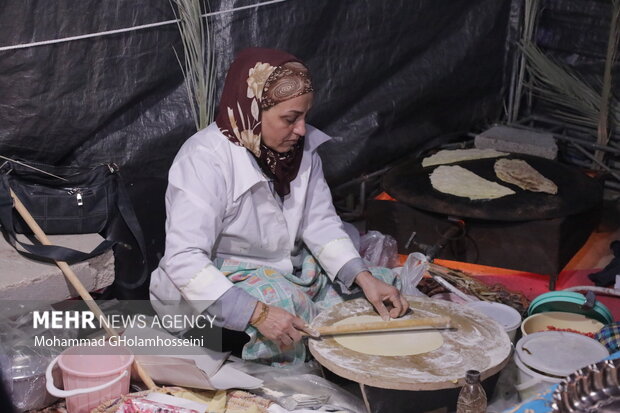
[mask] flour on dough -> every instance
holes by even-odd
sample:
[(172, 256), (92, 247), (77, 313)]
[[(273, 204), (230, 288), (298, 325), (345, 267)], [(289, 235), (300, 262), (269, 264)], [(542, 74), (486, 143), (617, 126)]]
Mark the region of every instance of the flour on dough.
[[(334, 339), (341, 345), (354, 351), (366, 354), (388, 356), (397, 356), (416, 355), (432, 351), (438, 349), (443, 343), (443, 338), (439, 332), (433, 331), (422, 331), (408, 330), (402, 331), (339, 335), (335, 335)], [(362, 315), (346, 318), (335, 323), (334, 325), (354, 324), (361, 323), (382, 321), (380, 316)]]
[(481, 149), (474, 148), (470, 149), (442, 150), (422, 160), (422, 167), (426, 167), (435, 165), (448, 164), (470, 160), (492, 158), (500, 157), (508, 155), (508, 153), (497, 151), (493, 149)]
[(491, 181), (487, 180), (464, 168), (459, 166), (438, 166), (430, 175), (430, 180), (433, 188), (441, 192), (461, 197), (465, 197), (473, 200), (490, 199), (494, 199), (515, 193), (514, 191), (506, 187)]

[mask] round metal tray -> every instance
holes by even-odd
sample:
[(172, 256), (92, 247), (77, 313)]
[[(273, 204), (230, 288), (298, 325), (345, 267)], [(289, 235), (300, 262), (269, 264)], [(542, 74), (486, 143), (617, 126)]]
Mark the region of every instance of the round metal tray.
[(620, 411), (620, 359), (614, 360), (606, 360), (581, 368), (570, 375), (558, 385), (553, 395), (553, 413), (603, 413)]

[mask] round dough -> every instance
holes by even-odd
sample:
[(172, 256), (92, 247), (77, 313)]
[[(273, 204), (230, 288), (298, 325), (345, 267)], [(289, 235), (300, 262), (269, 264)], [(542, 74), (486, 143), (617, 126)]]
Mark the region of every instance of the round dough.
[[(373, 355), (394, 356), (416, 355), (432, 351), (438, 349), (443, 343), (443, 337), (438, 331), (425, 331), (417, 332), (414, 330), (407, 330), (405, 331), (384, 332), (376, 333), (363, 333), (340, 335), (335, 335), (334, 338), (339, 344), (356, 352)], [(346, 318), (333, 324), (338, 325), (383, 321), (380, 316), (363, 315)]]

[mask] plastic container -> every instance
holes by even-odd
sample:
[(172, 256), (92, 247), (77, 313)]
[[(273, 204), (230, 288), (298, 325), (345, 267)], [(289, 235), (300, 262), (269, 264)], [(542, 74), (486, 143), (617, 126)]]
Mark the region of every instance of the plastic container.
[(596, 333), (604, 326), (601, 322), (585, 316), (581, 314), (570, 313), (566, 312), (546, 312), (532, 315), (526, 318), (521, 325), (521, 331), (523, 336), (534, 333), (544, 331), (548, 331), (550, 326), (559, 329), (569, 329), (576, 330), (583, 333)]
[(496, 321), (503, 326), (511, 341), (514, 342), (518, 328), (521, 324), (522, 318), (519, 312), (513, 308), (507, 305), (499, 303), (483, 301), (476, 302), (468, 303), (468, 306), (476, 309)]
[(10, 380), (9, 394), (11, 394), (13, 403), (18, 411), (38, 410), (48, 406), (59, 398), (50, 395), (46, 390), (46, 379), (45, 374), (46, 368), (50, 362), (60, 352), (55, 349), (44, 347), (36, 347), (21, 345), (15, 345), (10, 348), (10, 357), (8, 374), (2, 378)]
[(515, 351), (514, 360), (518, 368), (518, 382), (515, 386), (522, 400), (526, 400), (548, 389), (550, 385), (561, 382), (564, 378), (578, 369), (601, 360), (609, 355), (604, 346), (597, 341), (580, 334), (554, 331), (547, 331), (530, 334), (520, 339), (517, 343)]
[(539, 295), (531, 303), (528, 309), (528, 315), (546, 312), (567, 312), (581, 314), (589, 318), (593, 318), (605, 324), (609, 324), (614, 321), (610, 311), (607, 307), (598, 301), (596, 301), (593, 308), (589, 309), (585, 309), (581, 306), (586, 303), (586, 297), (582, 294), (576, 292), (562, 291), (554, 291)]
[(522, 362), (519, 356), (515, 353), (514, 360), (518, 370), (518, 378), (515, 387), (519, 394), (521, 401), (527, 400), (546, 390), (551, 385), (559, 383), (565, 378), (561, 377), (555, 377), (551, 375), (542, 374), (533, 370)]
[[(53, 360), (48, 366), (46, 372), (47, 381), (46, 386), (49, 393), (58, 397), (65, 397), (68, 413), (87, 413), (105, 401), (128, 393), (130, 382), (130, 369), (134, 359), (133, 355), (124, 347), (99, 346), (90, 348), (80, 347), (72, 347), (66, 350)], [(65, 390), (59, 390), (53, 385), (52, 370), (57, 361), (60, 367)]]

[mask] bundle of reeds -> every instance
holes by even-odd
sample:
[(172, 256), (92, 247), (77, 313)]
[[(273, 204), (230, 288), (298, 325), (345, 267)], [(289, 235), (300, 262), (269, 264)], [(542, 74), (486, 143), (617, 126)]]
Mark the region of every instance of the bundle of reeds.
[(175, 49), (176, 55), (184, 75), (188, 96), (197, 130), (205, 128), (213, 119), (215, 107), (214, 103), (215, 85), (215, 65), (213, 49), (213, 38), (207, 18), (202, 12), (208, 10), (208, 4), (200, 0), (170, 0), (177, 22), (183, 45), (183, 62)]
[[(508, 305), (514, 308), (522, 314), (526, 314), (528, 308), (530, 303), (523, 293), (508, 290), (506, 287), (498, 283), (489, 286), (471, 275), (457, 269), (448, 268), (434, 263), (430, 263), (428, 270), (431, 277), (438, 275), (463, 292), (484, 301), (496, 302)], [(440, 285), (436, 283), (433, 278), (426, 278), (424, 283), (421, 282), (422, 286), (417, 287), (429, 296), (434, 294), (430, 291), (426, 291), (423, 287), (425, 284), (427, 290), (429, 282), (436, 292), (443, 292)]]
[[(587, 130), (597, 144), (604, 147), (609, 145), (611, 136), (620, 129), (620, 102), (612, 94), (613, 68), (617, 57), (618, 45), (620, 38), (620, 0), (610, 0), (611, 16), (608, 41), (603, 73), (595, 79), (585, 79), (569, 67), (545, 54), (535, 43), (534, 36), (539, 10), (539, 0), (526, 0), (524, 6), (524, 15), (522, 37), (518, 45), (522, 55), (512, 106), (511, 119), (516, 119), (519, 114), (519, 104), (523, 98), (524, 89), (541, 101), (547, 108), (551, 108), (550, 115), (568, 125), (573, 125), (583, 130)], [(593, 163), (592, 167), (597, 169), (603, 165), (604, 152), (598, 149), (590, 157)]]

